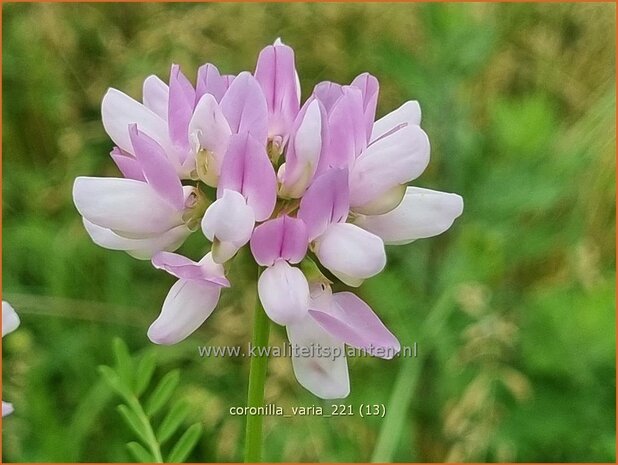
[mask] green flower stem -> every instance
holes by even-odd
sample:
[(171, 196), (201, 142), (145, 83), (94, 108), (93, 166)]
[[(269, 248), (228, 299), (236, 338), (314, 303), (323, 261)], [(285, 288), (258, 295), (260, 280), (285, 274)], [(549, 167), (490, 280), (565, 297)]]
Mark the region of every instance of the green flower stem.
[[(261, 347), (267, 347), (269, 338), (270, 322), (263, 308), (258, 297), (256, 301), (254, 320), (252, 343), (258, 355), (250, 359), (250, 367), (247, 407), (261, 407), (264, 403), (264, 389), (267, 370), (268, 356), (259, 352)], [(244, 462), (248, 463), (261, 462), (262, 442), (262, 416), (247, 414), (246, 419), (245, 454)]]

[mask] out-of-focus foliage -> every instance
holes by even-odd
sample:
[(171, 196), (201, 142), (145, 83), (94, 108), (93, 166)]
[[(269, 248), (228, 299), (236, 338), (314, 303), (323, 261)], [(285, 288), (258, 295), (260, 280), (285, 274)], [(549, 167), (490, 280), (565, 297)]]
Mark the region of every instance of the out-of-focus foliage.
[[(157, 314), (172, 278), (124, 254), (100, 249), (90, 242), (71, 203), (71, 184), (77, 175), (116, 175), (99, 115), (100, 100), (109, 85), (140, 98), (142, 80), (152, 72), (166, 79), (172, 61), (191, 76), (203, 62), (213, 61), (226, 73), (252, 68), (259, 49), (279, 36), (295, 48), (304, 96), (323, 78), (347, 83), (360, 72), (370, 71), (381, 79), (380, 116), (410, 98), (421, 101), (424, 126), (432, 143), (432, 163), (416, 185), (461, 193), (465, 199), (465, 213), (444, 236), (390, 249), (388, 271), (366, 283), (361, 292), (406, 346), (418, 341), (419, 357), (387, 361), (359, 358), (350, 361), (352, 392), (346, 404), (386, 403), (387, 418), (268, 417), (265, 421), (266, 461), (486, 461), (615, 461), (615, 87), (614, 4), (4, 4), (3, 9), (3, 292), (22, 316), (22, 327), (4, 341), (3, 398), (15, 403), (16, 413), (4, 421), (3, 452), (5, 461), (131, 461), (125, 446), (133, 434), (119, 419), (113, 394), (101, 380), (96, 367), (112, 360), (112, 339), (120, 335), (135, 352), (147, 347), (146, 328)], [(243, 345), (250, 339), (251, 267), (235, 266), (231, 278), (235, 286), (203, 328), (177, 347), (152, 349), (157, 359), (156, 380), (175, 367), (183, 371), (177, 395), (190, 405), (189, 423), (202, 422), (205, 432), (188, 461), (238, 461), (242, 458), (243, 418), (229, 415), (229, 407), (244, 405), (248, 363), (244, 358), (199, 358), (197, 345)], [(270, 361), (266, 399), (288, 409), (301, 405), (330, 405), (311, 396), (295, 382), (288, 358)], [(182, 250), (194, 258), (202, 255), (197, 235)], [(281, 345), (286, 335), (277, 327), (271, 341)]]
[[(169, 442), (176, 434), (189, 414), (189, 406), (183, 399), (172, 401), (180, 380), (179, 369), (169, 372), (151, 389), (152, 376), (156, 368), (156, 357), (151, 350), (139, 358), (130, 356), (126, 343), (116, 337), (113, 344), (116, 363), (114, 368), (104, 365), (99, 366), (99, 370), (106, 384), (124, 401), (116, 407), (124, 422), (134, 433), (139, 441), (127, 442), (127, 448), (134, 460), (143, 463), (183, 463), (197, 443), (201, 435), (202, 427), (200, 423), (195, 423), (177, 437), (177, 441), (170, 446)], [(160, 425), (155, 427), (155, 418)], [(169, 448), (169, 455), (165, 452)]]

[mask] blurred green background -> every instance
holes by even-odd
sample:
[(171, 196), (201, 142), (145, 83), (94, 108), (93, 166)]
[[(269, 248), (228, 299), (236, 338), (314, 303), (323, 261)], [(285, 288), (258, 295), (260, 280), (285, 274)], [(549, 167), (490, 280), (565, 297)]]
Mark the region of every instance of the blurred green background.
[[(124, 444), (134, 438), (114, 407), (120, 402), (102, 382), (96, 366), (113, 363), (111, 339), (120, 335), (136, 355), (151, 350), (157, 358), (156, 380), (179, 366), (182, 380), (175, 399), (191, 404), (190, 422), (201, 422), (206, 430), (188, 461), (241, 461), (245, 419), (229, 415), (229, 407), (245, 404), (248, 367), (247, 358), (199, 359), (197, 344), (244, 344), (250, 339), (252, 296), (250, 267), (236, 267), (232, 273), (233, 288), (207, 323), (188, 340), (171, 348), (152, 347), (145, 335), (174, 279), (127, 255), (98, 248), (87, 238), (71, 200), (72, 182), (77, 175), (115, 176), (117, 172), (108, 155), (112, 145), (100, 122), (100, 100), (110, 85), (139, 99), (143, 79), (153, 72), (166, 80), (173, 61), (193, 79), (198, 66), (209, 60), (227, 74), (253, 68), (259, 50), (279, 36), (295, 48), (304, 99), (319, 80), (346, 82), (365, 70), (377, 75), (381, 85), (379, 116), (412, 98), (421, 101), (424, 127), (432, 143), (432, 162), (416, 185), (460, 193), (465, 199), (465, 213), (444, 236), (390, 249), (386, 272), (366, 282), (360, 292), (405, 345), (418, 342), (418, 358), (387, 360), (359, 358), (350, 361), (352, 392), (345, 404), (385, 403), (387, 418), (268, 417), (265, 421), (265, 461), (615, 461), (615, 5), (601, 4), (3, 4), (3, 293), (22, 316), (22, 327), (3, 341), (3, 399), (13, 402), (17, 411), (3, 422), (3, 461), (131, 461)], [(270, 361), (265, 399), (283, 406), (324, 405), (295, 382), (289, 358)], [(197, 233), (181, 250), (195, 258), (201, 257), (203, 243)], [(278, 327), (270, 339), (279, 345), (286, 336)]]

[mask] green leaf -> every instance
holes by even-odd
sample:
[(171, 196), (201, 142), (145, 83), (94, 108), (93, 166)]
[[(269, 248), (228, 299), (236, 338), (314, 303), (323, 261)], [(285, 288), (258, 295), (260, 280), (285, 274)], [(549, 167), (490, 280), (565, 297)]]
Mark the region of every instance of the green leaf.
[(183, 463), (197, 443), (202, 433), (202, 426), (198, 423), (191, 426), (181, 437), (171, 451), (167, 461), (169, 463)]
[(124, 384), (132, 389), (133, 385), (133, 379), (134, 375), (133, 362), (127, 346), (123, 340), (119, 338), (114, 338), (113, 343), (113, 350), (116, 362), (117, 372), (120, 377), (124, 382)]
[(131, 390), (126, 386), (116, 372), (111, 368), (107, 366), (101, 365), (98, 369), (106, 383), (117, 393), (122, 397), (129, 403), (133, 397)]
[(151, 380), (156, 367), (156, 357), (153, 352), (149, 352), (143, 356), (139, 362), (136, 370), (135, 385), (135, 392), (138, 397), (145, 391), (149, 384)]
[(136, 442), (130, 442), (125, 445), (131, 454), (138, 462), (145, 463), (152, 463), (153, 461), (152, 455), (140, 444)]
[(189, 412), (189, 407), (187, 403), (183, 402), (177, 402), (172, 408), (166, 416), (160, 426), (157, 432), (157, 437), (161, 445), (166, 441), (176, 432), (178, 428), (186, 418)]
[(173, 370), (163, 377), (148, 400), (146, 407), (146, 413), (150, 416), (155, 415), (165, 404), (171, 397), (179, 382), (179, 370)]
[(144, 442), (148, 443), (148, 438), (143, 431), (144, 425), (135, 412), (134, 412), (125, 405), (123, 403), (117, 407), (117, 409), (127, 424), (138, 436)]

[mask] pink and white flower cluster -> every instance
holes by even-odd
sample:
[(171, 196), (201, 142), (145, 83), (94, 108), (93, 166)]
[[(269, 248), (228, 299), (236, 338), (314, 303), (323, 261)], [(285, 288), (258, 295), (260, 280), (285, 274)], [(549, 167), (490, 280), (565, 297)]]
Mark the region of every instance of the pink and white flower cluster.
[[(74, 186), (74, 202), (93, 241), (102, 247), (125, 251), (138, 258), (152, 260), (152, 264), (178, 278), (164, 302), (161, 313), (147, 333), (156, 344), (174, 344), (186, 338), (208, 318), (217, 305), (222, 288), (230, 286), (223, 266), (248, 244), (255, 259), (263, 269), (257, 285), (262, 307), (273, 322), (286, 327), (291, 345), (342, 349), (345, 344), (391, 358), (401, 349), (398, 341), (365, 302), (351, 292), (332, 293), (330, 285), (337, 278), (352, 288), (381, 272), (386, 263), (385, 244), (402, 244), (443, 233), (463, 211), (461, 196), (406, 185), (421, 175), (429, 163), (430, 142), (420, 126), (421, 116), (419, 104), (412, 100), (375, 122), (379, 84), (371, 74), (361, 74), (348, 85), (322, 81), (303, 104), (293, 49), (278, 40), (260, 52), (255, 71), (223, 76), (209, 63), (198, 69), (195, 87), (173, 64), (168, 85), (153, 75), (144, 80), (142, 104), (114, 88), (109, 90), (101, 103), (104, 127), (115, 144), (111, 154), (124, 178), (77, 177)], [(294, 371), (301, 385), (322, 398), (341, 398), (349, 393), (347, 362), (344, 357), (293, 358)], [(198, 263), (174, 252), (192, 232), (200, 230), (213, 246)], [(216, 192), (216, 198), (209, 199), (206, 192)]]

